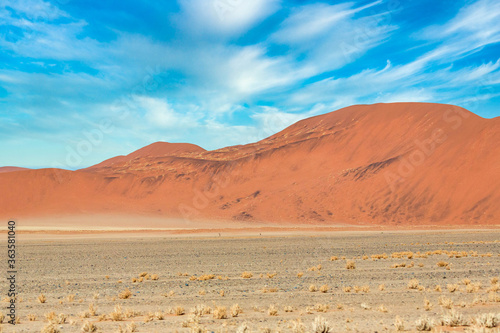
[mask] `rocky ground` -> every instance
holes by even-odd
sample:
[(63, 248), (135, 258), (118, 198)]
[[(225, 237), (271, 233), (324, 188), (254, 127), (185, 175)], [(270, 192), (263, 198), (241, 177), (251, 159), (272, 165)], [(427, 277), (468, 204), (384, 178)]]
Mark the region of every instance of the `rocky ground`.
[[(148, 238), (57, 240), (31, 240), (18, 243), (18, 325), (12, 326), (3, 318), (3, 332), (79, 332), (96, 328), (99, 332), (314, 332), (313, 323), (325, 319), (333, 332), (355, 331), (364, 332), (380, 332), (401, 329), (414, 332), (417, 328), (416, 321), (423, 318), (437, 331), (472, 331), (482, 323), (488, 325), (485, 313), (495, 313), (500, 320), (500, 231), (473, 231), (337, 232), (322, 236), (296, 236)], [(3, 298), (3, 311), (6, 315), (7, 298)], [(4, 279), (1, 283), (2, 291), (9, 288)]]

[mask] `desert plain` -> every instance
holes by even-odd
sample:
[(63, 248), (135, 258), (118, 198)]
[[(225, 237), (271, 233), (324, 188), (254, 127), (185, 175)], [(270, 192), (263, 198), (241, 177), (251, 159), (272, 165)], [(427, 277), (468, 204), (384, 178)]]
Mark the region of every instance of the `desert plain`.
[[(7, 323), (8, 317), (3, 318), (3, 332), (327, 332), (319, 325), (325, 323), (332, 332), (370, 332), (431, 330), (435, 332), (495, 332), (495, 321), (500, 317), (500, 229), (418, 230), (397, 230), (344, 228), (316, 231), (312, 228), (285, 230), (261, 228), (242, 232), (220, 230), (180, 233), (153, 231), (54, 233), (20, 232), (18, 236), (18, 283), (17, 313), (20, 321), (14, 326)], [(2, 280), (2, 291), (7, 287), (7, 282)]]

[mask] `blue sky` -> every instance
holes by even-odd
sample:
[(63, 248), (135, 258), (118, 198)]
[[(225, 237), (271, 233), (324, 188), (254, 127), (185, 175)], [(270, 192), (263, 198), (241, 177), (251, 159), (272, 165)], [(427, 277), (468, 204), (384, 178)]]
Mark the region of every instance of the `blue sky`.
[(119, 154), (125, 154), (155, 141), (188, 142), (210, 149), (256, 141), (272, 134), (301, 119), (354, 104), (406, 101), (449, 103), (462, 106), (486, 118), (500, 116), (500, 2), (493, 0), (462, 1), (402, 0), (337, 2), (258, 0), (99, 1), (95, 0), (0, 0), (0, 166), (82, 168)]

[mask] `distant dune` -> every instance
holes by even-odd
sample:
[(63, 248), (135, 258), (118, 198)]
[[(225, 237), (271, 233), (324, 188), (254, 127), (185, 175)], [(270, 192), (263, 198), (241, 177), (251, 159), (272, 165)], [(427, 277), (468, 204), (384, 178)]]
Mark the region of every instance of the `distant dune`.
[(4, 167), (0, 167), (0, 173), (3, 173), (17, 171), (28, 170), (30, 169), (20, 167), (6, 166)]
[(188, 144), (155, 143), (128, 155), (116, 157), (84, 170), (72, 171), (53, 169), (30, 170), (0, 174), (0, 188), (9, 188), (9, 195), (2, 195), (0, 202), (0, 216), (5, 217), (39, 217), (86, 214), (136, 214), (158, 217), (180, 217), (192, 219), (309, 224), (441, 225), (450, 224), (471, 225), (500, 224), (500, 118), (484, 119), (462, 108), (449, 105), (421, 103), (396, 103), (353, 106), (300, 121), (280, 132), (259, 142), (209, 151), (197, 146)]

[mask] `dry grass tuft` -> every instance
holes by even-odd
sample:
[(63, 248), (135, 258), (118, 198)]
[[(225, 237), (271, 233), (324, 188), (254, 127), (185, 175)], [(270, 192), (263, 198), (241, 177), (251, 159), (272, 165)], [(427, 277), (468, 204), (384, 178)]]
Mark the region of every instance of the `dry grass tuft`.
[(380, 284), (378, 287), (378, 288), (380, 291), (384, 291), (385, 289), (385, 284)]
[(420, 318), (415, 322), (417, 332), (418, 331), (431, 331), (434, 325), (433, 321), (429, 318), (426, 316), (424, 316)]
[(236, 317), (241, 313), (243, 312), (242, 308), (237, 304), (234, 304), (230, 309), (230, 313), (232, 317)]
[(474, 319), (475, 324), (480, 327), (490, 328), (494, 328), (500, 326), (500, 314), (488, 313), (483, 313), (478, 316), (478, 317)]
[(53, 324), (49, 324), (42, 328), (41, 333), (60, 333), (60, 330)]
[(317, 289), (316, 285), (312, 284), (311, 284), (308, 289), (309, 289), (310, 292), (316, 292), (317, 290)]
[(213, 311), (213, 317), (216, 319), (226, 319), (228, 318), (227, 314), (227, 310), (226, 307), (222, 307), (216, 306), (214, 310)]
[(41, 303), (46, 303), (46, 299), (47, 300), (44, 294), (40, 294), (37, 298), (38, 302)]
[(439, 261), (437, 264), (438, 267), (449, 267), (449, 264), (447, 262), (443, 261)]
[(301, 278), (304, 274), (303, 272), (299, 272), (298, 274), (297, 272), (297, 277)]
[(347, 293), (351, 292), (352, 288), (349, 286), (345, 286), (347, 287), (343, 287), (343, 291)]
[(213, 274), (206, 274), (201, 276), (196, 280), (203, 281), (215, 279), (215, 275)]
[(81, 329), (82, 332), (97, 332), (98, 329), (96, 325), (92, 323), (87, 321), (88, 322), (85, 322)]
[(244, 271), (241, 275), (241, 277), (246, 279), (254, 277), (252, 276), (254, 275), (250, 272), (245, 271), (245, 273)]
[(436, 285), (434, 289), (436, 292), (442, 292), (442, 289), (440, 285)]
[(407, 287), (409, 289), (418, 289), (419, 285), (419, 281), (416, 279), (412, 279), (408, 282)]
[(431, 310), (433, 306), (432, 304), (428, 299), (424, 299), (424, 309), (425, 311), (429, 311)]
[(321, 286), (319, 290), (321, 291), (319, 292), (326, 293), (327, 293), (329, 289), (329, 286), (325, 284), (326, 285)]
[(380, 312), (387, 313), (388, 311), (386, 307), (382, 304), (378, 307), (378, 309)]
[(173, 309), (173, 313), (177, 316), (180, 316), (185, 314), (185, 311), (183, 307), (181, 306), (177, 306)]
[(109, 314), (109, 318), (113, 321), (121, 321), (125, 318), (124, 317), (121, 306), (120, 305), (116, 305), (114, 308), (114, 311)]
[(329, 324), (323, 317), (319, 316), (318, 317), (317, 316), (312, 324), (312, 332), (315, 333), (328, 333), (332, 331), (332, 329), (329, 325)]
[(404, 331), (405, 329), (405, 325), (403, 320), (398, 316), (397, 315), (394, 321), (394, 324), (396, 331)]
[(457, 284), (447, 284), (447, 288), (450, 293), (452, 293), (459, 290), (459, 285)]
[(278, 314), (278, 309), (272, 304), (271, 304), (268, 309), (268, 311), (267, 311), (269, 316), (277, 316)]
[(317, 312), (327, 312), (329, 309), (329, 305), (327, 304), (316, 304), (314, 308)]
[(356, 268), (356, 264), (355, 261), (351, 260), (348, 260), (346, 263), (346, 269), (354, 269)]
[(469, 325), (469, 321), (460, 313), (452, 309), (446, 314), (441, 318), (441, 320), (440, 324), (444, 326), (456, 327), (461, 326), (467, 326)]
[(453, 301), (450, 299), (444, 296), (440, 296), (438, 300), (439, 304), (440, 305), (445, 308), (450, 309), (453, 307)]
[(121, 299), (127, 299), (131, 297), (132, 295), (132, 293), (128, 288), (119, 293), (118, 298)]

